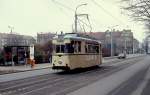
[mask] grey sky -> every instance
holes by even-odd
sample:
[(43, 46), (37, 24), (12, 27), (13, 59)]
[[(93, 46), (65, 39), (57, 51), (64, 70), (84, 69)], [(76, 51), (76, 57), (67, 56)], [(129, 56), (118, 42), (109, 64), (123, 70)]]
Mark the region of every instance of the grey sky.
[[(10, 32), (10, 31), (8, 27), (9, 25), (14, 27), (14, 32), (21, 34), (30, 35), (35, 36), (37, 32), (60, 32), (61, 30), (65, 32), (71, 32), (72, 30), (72, 25), (74, 22), (74, 11), (77, 5), (84, 3), (87, 3), (87, 6), (83, 6), (79, 8), (78, 7), (77, 13), (88, 13), (90, 17), (90, 21), (94, 30), (91, 30), (96, 32), (99, 31), (103, 32), (104, 31), (110, 27), (116, 25), (120, 25), (116, 27), (116, 29), (120, 29), (127, 28), (127, 25), (129, 26), (128, 28), (131, 28), (134, 33), (134, 36), (140, 40), (143, 38), (143, 31), (142, 26), (140, 26), (131, 21), (128, 17), (121, 14), (121, 11), (119, 7), (119, 3), (116, 2), (116, 0), (94, 0), (97, 4), (102, 6), (105, 9), (103, 9), (99, 7), (91, 0), (0, 0), (0, 32), (6, 33)], [(109, 13), (114, 16), (114, 17), (110, 16)], [(118, 20), (114, 18), (118, 18), (120, 20)], [(88, 27), (86, 31), (89, 31)]]

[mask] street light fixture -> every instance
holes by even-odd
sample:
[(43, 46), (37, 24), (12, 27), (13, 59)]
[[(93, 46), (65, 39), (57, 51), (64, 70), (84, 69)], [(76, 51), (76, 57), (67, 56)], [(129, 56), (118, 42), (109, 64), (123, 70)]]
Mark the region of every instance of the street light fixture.
[(79, 7), (87, 5), (87, 3), (83, 3), (85, 4), (81, 4), (76, 7), (75, 14), (75, 22), (74, 20), (75, 26), (75, 32), (77, 32), (77, 10)]

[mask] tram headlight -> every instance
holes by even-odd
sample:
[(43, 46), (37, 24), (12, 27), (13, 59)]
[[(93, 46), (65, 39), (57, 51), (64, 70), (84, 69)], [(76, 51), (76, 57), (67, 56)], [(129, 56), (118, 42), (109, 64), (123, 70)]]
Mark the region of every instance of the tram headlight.
[(62, 64), (62, 61), (58, 61), (58, 64)]

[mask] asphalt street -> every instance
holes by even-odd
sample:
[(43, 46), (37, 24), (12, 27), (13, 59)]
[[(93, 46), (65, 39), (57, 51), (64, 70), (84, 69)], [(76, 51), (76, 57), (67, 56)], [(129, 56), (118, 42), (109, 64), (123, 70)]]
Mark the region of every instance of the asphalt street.
[[(23, 69), (27, 69), (25, 68), (21, 68), (25, 71), (22, 72), (22, 69), (21, 72), (18, 72), (18, 71), (15, 73), (9, 73), (11, 74), (7, 73), (9, 74), (0, 75), (0, 82), (5, 82), (15, 80), (22, 79), (30, 77), (38, 76), (41, 75), (53, 73), (58, 71), (56, 69), (55, 71), (50, 69), (50, 68), (41, 69), (31, 70), (28, 71), (28, 68), (27, 71)], [(123, 61), (118, 59), (115, 57), (111, 57), (113, 58), (109, 57), (107, 58), (103, 58), (103, 63), (105, 67), (105, 64), (109, 64), (116, 63), (121, 61)], [(145, 56), (143, 55), (129, 55), (128, 54), (127, 59), (133, 58), (139, 56)], [(9, 66), (8, 71), (12, 70), (12, 69), (11, 70)], [(14, 69), (13, 67), (13, 70), (18, 70), (18, 68), (17, 66), (17, 69)], [(49, 65), (45, 67), (47, 67), (50, 65), (48, 64)], [(27, 66), (22, 66), (25, 67)], [(19, 67), (20, 68), (22, 67)]]
[[(150, 83), (149, 78), (150, 80), (150, 68), (149, 70), (150, 64), (150, 56), (139, 56), (141, 57), (137, 57), (126, 59), (121, 59), (106, 63), (98, 67), (94, 67), (86, 69), (78, 70), (70, 71), (72, 72), (55, 71), (48, 69), (43, 69), (43, 71), (32, 71), (27, 73), (23, 72), (22, 72), (18, 74), (18, 78), (9, 80), (8, 77), (1, 77), (0, 75), (0, 94), (3, 95), (67, 95), (65, 94), (72, 95), (149, 95)], [(10, 78), (14, 77), (10, 75), (10, 76), (9, 78)], [(2, 81), (6, 79), (8, 81)]]
[[(146, 82), (147, 80), (143, 77), (148, 76), (146, 75), (150, 73), (149, 69), (150, 63), (149, 64), (150, 59), (149, 56), (147, 57), (145, 57), (144, 60), (136, 62), (136, 64), (134, 64), (129, 67), (119, 71), (115, 73), (96, 82), (95, 83), (88, 86), (80, 89), (69, 94), (70, 95), (133, 95), (149, 95), (148, 93), (144, 94), (142, 94), (144, 90), (145, 87), (146, 89), (146, 86), (145, 86), (139, 90), (143, 90), (141, 91), (137, 90), (137, 89), (141, 82)], [(150, 78), (149, 76), (148, 78)]]

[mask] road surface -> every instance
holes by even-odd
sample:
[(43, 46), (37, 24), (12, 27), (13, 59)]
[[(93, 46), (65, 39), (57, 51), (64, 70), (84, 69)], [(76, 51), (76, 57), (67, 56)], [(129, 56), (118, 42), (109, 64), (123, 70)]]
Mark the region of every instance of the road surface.
[[(0, 94), (3, 95), (67, 95), (65, 94), (72, 95), (149, 95), (150, 91), (149, 92), (150, 86), (150, 81), (149, 83), (150, 75), (150, 56), (140, 56), (140, 57), (125, 59), (117, 60), (104, 64), (99, 67), (95, 67), (87, 69), (83, 69), (81, 70), (68, 72), (56, 71), (51, 71), (51, 73), (45, 73), (39, 72), (42, 74), (34, 76), (33, 77), (31, 73), (27, 73), (30, 75), (27, 77), (21, 78), (17, 78), (12, 80), (2, 81), (1, 79), (0, 88)], [(26, 76), (26, 72), (24, 76), (23, 73), (21, 77)], [(44, 71), (42, 72), (46, 72), (48, 71)]]

